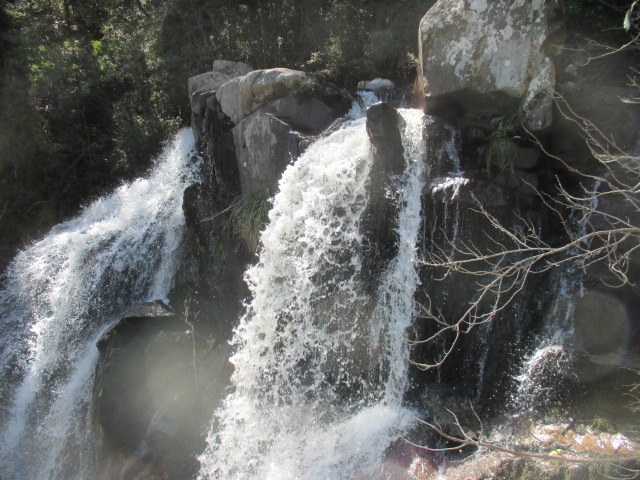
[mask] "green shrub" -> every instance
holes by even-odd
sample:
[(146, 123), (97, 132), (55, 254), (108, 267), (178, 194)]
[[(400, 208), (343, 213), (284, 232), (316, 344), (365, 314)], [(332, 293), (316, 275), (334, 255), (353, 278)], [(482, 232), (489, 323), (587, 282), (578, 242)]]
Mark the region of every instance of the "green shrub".
[(514, 173), (516, 163), (518, 154), (518, 146), (514, 139), (517, 126), (516, 115), (495, 117), (490, 121), (493, 128), (490, 140), (485, 150), (485, 161), (487, 173), (491, 175), (491, 170), (494, 166), (498, 168), (500, 172), (507, 172)]
[(271, 204), (268, 192), (239, 197), (235, 200), (230, 208), (230, 214), (229, 218), (232, 234), (243, 241), (249, 252), (257, 252), (260, 240), (260, 234), (268, 222), (268, 214)]

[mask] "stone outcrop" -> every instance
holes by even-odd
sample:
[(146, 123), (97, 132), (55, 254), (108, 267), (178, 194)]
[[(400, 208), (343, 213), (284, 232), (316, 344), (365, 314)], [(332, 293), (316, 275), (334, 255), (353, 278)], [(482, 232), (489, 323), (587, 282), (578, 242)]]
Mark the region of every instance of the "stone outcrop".
[(270, 102), (293, 95), (300, 98), (318, 98), (330, 107), (342, 110), (347, 106), (344, 95), (324, 81), (300, 71), (281, 68), (276, 68), (265, 70), (257, 70), (240, 77), (235, 78), (224, 84), (217, 90), (216, 96), (221, 106), (222, 111), (236, 124), (252, 113)]
[(279, 178), (287, 165), (296, 159), (301, 152), (299, 142), (309, 135), (317, 135), (335, 119), (347, 112), (349, 102), (344, 94), (320, 79), (295, 70), (279, 68), (267, 70), (257, 70), (231, 80), (220, 86), (216, 93), (216, 99), (220, 107), (220, 111), (236, 125), (232, 130), (243, 195), (262, 194), (266, 191), (272, 194), (276, 191)]
[(177, 330), (181, 325), (176, 314), (159, 301), (136, 306), (128, 312), (101, 337), (97, 345), (100, 352), (100, 358), (97, 368), (94, 405), (95, 413), (94, 417), (100, 426), (105, 439), (109, 443), (124, 449), (135, 449), (143, 439), (153, 411), (148, 408), (152, 401), (152, 395), (143, 381), (146, 375), (144, 352), (152, 335), (164, 330)]
[(210, 91), (215, 91), (220, 86), (233, 78), (245, 75), (254, 70), (251, 66), (241, 62), (236, 62), (225, 60), (214, 60), (212, 67), (212, 71), (195, 76), (188, 79), (188, 88), (190, 97), (198, 91), (204, 91), (205, 88)]
[(391, 101), (395, 87), (395, 84), (391, 80), (387, 79), (380, 78), (376, 78), (368, 81), (360, 81), (357, 86), (359, 91), (369, 91), (375, 93), (377, 97), (386, 102)]
[(318, 135), (333, 121), (347, 112), (351, 102), (346, 95), (323, 80), (300, 71), (281, 68), (249, 71), (251, 67), (240, 63), (217, 61), (214, 65), (215, 70), (189, 79), (189, 88), (193, 114), (192, 125), (197, 138), (206, 146), (211, 162), (211, 187), (218, 190), (225, 189), (236, 194), (249, 195), (268, 191), (273, 194), (284, 168), (300, 154), (299, 141), (310, 135)]
[(406, 165), (401, 135), (404, 122), (402, 118), (390, 104), (382, 102), (370, 106), (367, 111), (367, 133), (373, 147), (374, 161), (369, 174), (369, 200), (361, 220), (361, 228), (364, 241), (364, 256), (363, 260), (364, 278), (371, 278), (370, 287), (374, 291), (380, 274), (397, 252), (394, 232), (398, 225), (398, 193), (397, 177), (402, 174)]
[(557, 31), (556, 11), (558, 7), (556, 0), (511, 1), (501, 0), (439, 0), (422, 19), (419, 32), (420, 74), (427, 113), (444, 116), (489, 116), (518, 114), (519, 119), (529, 130), (538, 131), (551, 127), (553, 102), (545, 92), (555, 86), (555, 68), (545, 49), (545, 45)]
[(380, 78), (376, 78), (369, 81), (360, 81), (357, 86), (358, 90), (377, 92), (388, 90), (392, 90), (395, 88), (395, 84), (391, 80), (387, 79)]
[[(213, 70), (196, 76), (188, 78), (188, 89), (192, 113), (192, 127), (195, 135), (198, 140), (203, 141), (206, 129), (205, 122), (207, 120), (211, 121), (211, 116), (220, 111), (219, 107), (213, 102), (211, 98), (221, 86), (234, 78), (244, 75), (254, 70), (251, 66), (240, 62), (233, 62), (225, 60), (217, 60), (213, 62)], [(207, 115), (207, 110), (213, 112)]]
[[(251, 259), (252, 252), (238, 252), (238, 239), (233, 239), (229, 227), (230, 205), (241, 196), (270, 196), (276, 193), (278, 181), (285, 168), (298, 157), (311, 137), (320, 133), (337, 118), (347, 112), (351, 101), (345, 94), (326, 82), (303, 72), (287, 69), (253, 70), (247, 64), (225, 61), (215, 61), (213, 71), (189, 79), (189, 87), (192, 109), (192, 127), (205, 157), (202, 168), (202, 182), (189, 188), (185, 193), (184, 211), (193, 253), (197, 261), (201, 288), (205, 288), (203, 295), (214, 302), (231, 296), (221, 293), (232, 285), (238, 293), (243, 289), (242, 277), (243, 265)], [(244, 296), (239, 293), (232, 298), (240, 298)]]
[(631, 358), (630, 349), (634, 335), (632, 320), (628, 311), (630, 306), (634, 308), (637, 301), (637, 290), (631, 300), (617, 297), (622, 293), (617, 289), (601, 288), (588, 290), (581, 295), (576, 295), (573, 326), (569, 339), (575, 351), (574, 355), (576, 360), (575, 370), (578, 377), (582, 382), (591, 383), (618, 373), (618, 369), (624, 369)]
[[(193, 338), (193, 330), (185, 321), (160, 301), (136, 305), (99, 338), (98, 347), (100, 354), (94, 387), (94, 419), (106, 446), (99, 461), (108, 472), (112, 463), (123, 463), (127, 466), (109, 479), (133, 478), (139, 470), (159, 472), (160, 478), (182, 478), (195, 475), (199, 466), (193, 455), (204, 448), (203, 435), (215, 408), (219, 405), (231, 374), (231, 366), (228, 362), (229, 351), (226, 343), (215, 344)], [(156, 478), (146, 474), (139, 478)], [(129, 458), (125, 463), (117, 458)]]
[(269, 197), (276, 191), (279, 178), (286, 168), (299, 154), (298, 144), (301, 137), (294, 131), (290, 125), (271, 114), (267, 114), (263, 111), (256, 111), (239, 123), (232, 131), (240, 174), (241, 190), (245, 195), (259, 194), (266, 193)]

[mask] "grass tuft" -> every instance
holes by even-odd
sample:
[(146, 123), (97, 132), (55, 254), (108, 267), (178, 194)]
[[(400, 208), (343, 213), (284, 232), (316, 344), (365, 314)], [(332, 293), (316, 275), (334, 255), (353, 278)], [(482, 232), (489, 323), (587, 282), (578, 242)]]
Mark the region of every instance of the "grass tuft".
[(257, 252), (260, 242), (260, 234), (268, 222), (268, 215), (271, 205), (269, 194), (266, 192), (239, 197), (234, 201), (230, 208), (230, 214), (229, 221), (232, 234), (238, 238), (243, 240), (247, 249), (251, 252)]

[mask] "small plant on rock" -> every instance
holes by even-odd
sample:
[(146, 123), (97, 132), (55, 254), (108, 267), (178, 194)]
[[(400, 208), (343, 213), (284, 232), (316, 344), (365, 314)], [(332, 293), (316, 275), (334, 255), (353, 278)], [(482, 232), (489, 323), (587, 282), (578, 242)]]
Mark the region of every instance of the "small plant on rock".
[(516, 115), (495, 117), (491, 120), (492, 132), (490, 141), (486, 148), (485, 155), (485, 159), (487, 174), (491, 174), (491, 169), (494, 165), (503, 173), (507, 171), (513, 174), (518, 153), (518, 147), (515, 141), (516, 136), (514, 132), (517, 126)]
[(296, 99), (301, 100), (313, 97), (317, 94), (317, 88), (315, 85), (296, 79), (293, 84), (292, 93)]
[(229, 218), (232, 234), (244, 241), (245, 245), (250, 252), (256, 252), (258, 248), (260, 239), (260, 233), (264, 228), (268, 220), (268, 213), (271, 206), (270, 197), (268, 191), (238, 197), (233, 203), (230, 210), (230, 218)]

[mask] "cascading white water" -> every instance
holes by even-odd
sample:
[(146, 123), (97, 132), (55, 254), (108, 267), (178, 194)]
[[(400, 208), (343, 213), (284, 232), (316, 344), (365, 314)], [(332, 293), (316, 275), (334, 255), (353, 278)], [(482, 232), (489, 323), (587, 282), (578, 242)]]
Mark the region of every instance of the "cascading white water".
[[(576, 261), (566, 263), (553, 272), (551, 292), (556, 292), (552, 304), (545, 316), (545, 324), (534, 351), (525, 359), (516, 378), (518, 382), (517, 388), (513, 395), (512, 404), (521, 412), (533, 412), (540, 400), (550, 404), (547, 391), (553, 387), (553, 381), (565, 382), (574, 375), (570, 349), (566, 349), (566, 342), (572, 335), (576, 301), (584, 295), (585, 259), (579, 257)], [(578, 218), (572, 219), (577, 237), (584, 237), (587, 233), (587, 227), (592, 213), (597, 211), (600, 180), (594, 182), (590, 196), (584, 199), (587, 208), (578, 212)], [(568, 252), (572, 255), (579, 251), (580, 245)], [(545, 387), (542, 377), (550, 387)]]
[(399, 194), (398, 253), (381, 277), (375, 299), (367, 294), (366, 279), (361, 276), (361, 236), (357, 228), (367, 201), (367, 179), (373, 158), (363, 119), (357, 120), (312, 145), (299, 160), (284, 173), (269, 216), (270, 222), (263, 234), (260, 262), (245, 274), (253, 297), (235, 333), (233, 388), (213, 422), (206, 451), (201, 457), (201, 478), (318, 479), (349, 478), (353, 473), (379, 462), (384, 451), (413, 422), (401, 402), (406, 387), (408, 350), (404, 333), (416, 314), (412, 296), (418, 284), (414, 251), (420, 225), (420, 196), (424, 185), (422, 112), (403, 110), (402, 115), (406, 124), (403, 134), (406, 168), (404, 175), (396, 180)]
[(184, 224), (182, 201), (184, 189), (196, 180), (197, 162), (191, 130), (185, 128), (165, 150), (148, 178), (137, 180), (94, 202), (76, 218), (56, 226), (45, 238), (19, 254), (8, 269), (4, 289), (0, 294), (1, 325), (0, 330), (0, 364), (2, 379), (0, 402), (0, 478), (7, 480), (37, 479), (42, 480), (92, 479), (93, 445), (90, 439), (91, 425), (90, 403), (97, 352), (96, 341), (117, 315), (138, 302), (167, 297), (182, 255)]

